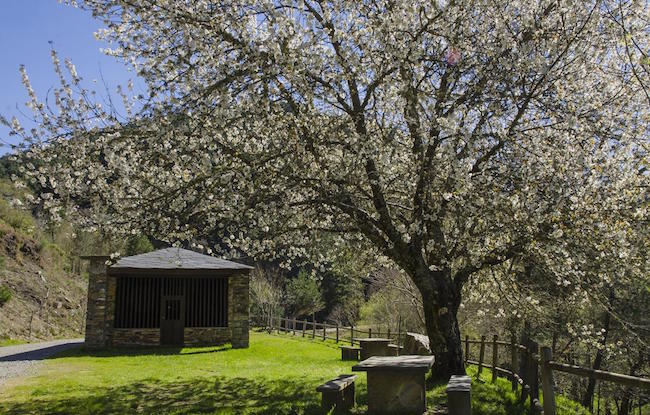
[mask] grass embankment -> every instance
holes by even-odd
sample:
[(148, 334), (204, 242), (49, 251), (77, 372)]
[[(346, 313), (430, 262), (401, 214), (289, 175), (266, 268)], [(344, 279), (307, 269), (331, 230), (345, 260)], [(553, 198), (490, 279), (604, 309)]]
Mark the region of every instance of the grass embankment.
[(18, 339), (6, 338), (0, 338), (0, 347), (18, 345), (28, 343), (27, 341), (22, 340)]
[[(15, 414), (35, 413), (62, 414), (115, 414), (120, 413), (193, 414), (251, 413), (258, 414), (320, 414), (320, 395), (314, 390), (317, 385), (342, 373), (350, 373), (352, 362), (341, 362), (339, 349), (330, 342), (314, 341), (288, 335), (271, 335), (253, 332), (249, 349), (231, 349), (227, 347), (106, 351), (90, 353), (79, 350), (66, 352), (46, 362), (44, 369), (36, 376), (13, 381), (0, 390), (0, 413)], [(521, 407), (516, 404), (516, 397), (510, 391), (510, 383), (503, 379), (495, 385), (475, 382), (472, 390), (474, 414), (521, 414)], [(438, 385), (427, 392), (431, 412), (444, 405), (445, 398), (444, 385)], [(357, 406), (354, 413), (364, 413), (367, 395), (365, 374), (360, 374), (357, 381)], [(560, 414), (577, 414), (560, 410)]]

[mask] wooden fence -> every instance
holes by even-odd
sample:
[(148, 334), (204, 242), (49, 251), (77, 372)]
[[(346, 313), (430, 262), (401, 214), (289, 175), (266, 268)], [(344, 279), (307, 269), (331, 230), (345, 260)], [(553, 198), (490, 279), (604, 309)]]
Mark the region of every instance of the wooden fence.
[(251, 319), (263, 322), (262, 326), (270, 331), (282, 332), (304, 337), (310, 337), (313, 339), (332, 340), (338, 343), (348, 343), (352, 345), (358, 344), (358, 338), (386, 338), (390, 339), (399, 346), (403, 345), (406, 334), (405, 332), (391, 332), (390, 328), (383, 331), (378, 327), (373, 331), (371, 327), (366, 330), (360, 329), (353, 326), (345, 326), (305, 320), (292, 319), (281, 317), (275, 317), (263, 319), (253, 315)]
[[(467, 336), (464, 340), (465, 355), (465, 364), (478, 365), (477, 377), (481, 374), (484, 368), (492, 370), (492, 382), (496, 382), (496, 378), (500, 374), (510, 379), (513, 391), (517, 392), (522, 403), (529, 399), (531, 414), (556, 415), (554, 371), (561, 372), (572, 375), (634, 387), (645, 390), (650, 390), (650, 379), (643, 378), (571, 365), (555, 361), (550, 347), (539, 347), (538, 342), (525, 338), (519, 343), (514, 337), (509, 341), (500, 340), (496, 334), (490, 339), (483, 335), (480, 339), (471, 339)], [(323, 340), (332, 340), (338, 343), (358, 344), (358, 338), (382, 337), (392, 339), (396, 345), (403, 345), (406, 336), (405, 332), (393, 332), (389, 329), (382, 332), (380, 328), (363, 330), (358, 328), (305, 320), (290, 319), (282, 317), (264, 318), (252, 316), (253, 320), (260, 322), (267, 330), (288, 333), (299, 336)], [(478, 347), (478, 360), (472, 359), (473, 348)], [(507, 355), (507, 359), (500, 358), (500, 351)], [(540, 386), (542, 391), (543, 405), (539, 395)]]
[[(535, 414), (556, 415), (556, 407), (554, 385), (554, 371), (562, 372), (577, 376), (592, 378), (647, 390), (650, 390), (650, 379), (591, 369), (567, 364), (554, 361), (551, 347), (540, 347), (534, 340), (524, 339), (520, 345), (514, 338), (509, 342), (499, 340), (498, 336), (494, 335), (489, 341), (484, 335), (478, 340), (466, 337), (464, 341), (465, 349), (465, 363), (478, 366), (478, 377), (484, 368), (492, 369), (492, 382), (495, 382), (498, 374), (502, 374), (511, 379), (513, 392), (520, 389), (519, 398), (523, 404), (529, 397), (531, 413)], [(509, 361), (503, 362), (499, 360), (499, 348), (509, 351)], [(473, 345), (477, 345), (479, 349), (478, 360), (471, 359)], [(543, 398), (543, 405), (539, 401), (540, 379)], [(486, 355), (486, 348), (490, 348), (491, 358)]]

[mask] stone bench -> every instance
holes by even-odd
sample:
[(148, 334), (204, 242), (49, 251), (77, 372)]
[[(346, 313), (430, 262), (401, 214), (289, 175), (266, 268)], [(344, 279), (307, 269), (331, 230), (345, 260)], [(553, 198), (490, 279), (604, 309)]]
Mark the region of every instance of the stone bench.
[(355, 405), (355, 388), (354, 383), (357, 375), (343, 374), (334, 379), (327, 382), (317, 387), (315, 391), (323, 393), (322, 394), (321, 406), (324, 413), (328, 413), (333, 407), (335, 413), (345, 413)]
[(471, 415), (471, 378), (468, 376), (452, 375), (446, 388), (446, 392), (448, 397), (448, 415)]
[(361, 349), (359, 347), (351, 346), (339, 346), (341, 350), (341, 354), (342, 360), (359, 360), (359, 354)]
[(392, 356), (399, 356), (401, 351), (402, 351), (403, 347), (395, 344), (389, 344), (388, 347), (389, 355)]

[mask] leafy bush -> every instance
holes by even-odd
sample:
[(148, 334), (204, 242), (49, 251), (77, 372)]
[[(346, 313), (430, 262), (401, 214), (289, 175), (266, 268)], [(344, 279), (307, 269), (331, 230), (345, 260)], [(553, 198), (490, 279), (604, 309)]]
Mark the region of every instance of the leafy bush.
[(24, 234), (28, 235), (32, 235), (36, 229), (33, 217), (27, 212), (18, 209), (11, 206), (6, 200), (0, 199), (0, 220)]
[(323, 309), (324, 305), (320, 286), (316, 280), (310, 276), (308, 272), (301, 270), (298, 275), (287, 284), (286, 290), (287, 302), (291, 310), (292, 316), (301, 316), (310, 315)]
[(142, 235), (140, 236), (134, 236), (128, 239), (126, 249), (126, 255), (128, 256), (140, 254), (150, 252), (154, 250), (154, 248), (148, 237)]
[(3, 285), (1, 286), (0, 287), (0, 307), (4, 306), (11, 298), (12, 296), (11, 292), (8, 287), (7, 287)]

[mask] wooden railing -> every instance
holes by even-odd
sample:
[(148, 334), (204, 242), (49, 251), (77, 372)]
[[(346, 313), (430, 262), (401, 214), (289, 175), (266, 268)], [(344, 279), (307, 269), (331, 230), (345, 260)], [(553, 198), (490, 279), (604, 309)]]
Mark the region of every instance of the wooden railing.
[[(551, 347), (539, 347), (538, 343), (529, 339), (523, 341), (524, 345), (518, 343), (514, 338), (509, 342), (499, 340), (498, 336), (494, 335), (491, 340), (487, 340), (486, 336), (482, 336), (480, 340), (465, 338), (465, 363), (478, 366), (477, 377), (481, 374), (484, 367), (492, 370), (492, 382), (495, 382), (498, 374), (502, 374), (511, 379), (513, 391), (518, 391), (520, 387), (519, 399), (523, 403), (530, 397), (530, 409), (533, 414), (556, 415), (556, 407), (554, 385), (554, 371), (562, 372), (577, 376), (585, 377), (650, 390), (650, 379), (591, 369), (567, 364), (554, 361)], [(509, 348), (510, 360), (506, 368), (499, 364), (499, 347)], [(471, 345), (479, 345), (479, 353), (478, 360), (471, 359)], [(486, 347), (491, 348), (491, 363), (486, 360)], [(543, 397), (543, 405), (539, 401), (540, 378)]]
[(399, 346), (404, 344), (404, 340), (406, 336), (406, 332), (391, 332), (390, 328), (383, 331), (378, 327), (373, 331), (371, 327), (365, 330), (352, 326), (345, 326), (312, 321), (286, 318), (282, 317), (275, 317), (259, 320), (257, 316), (253, 316), (253, 320), (264, 321), (263, 325), (266, 330), (287, 333), (304, 337), (310, 337), (313, 339), (332, 340), (338, 343), (348, 343), (352, 345), (358, 344), (357, 338), (379, 338), (381, 337), (390, 339)]

